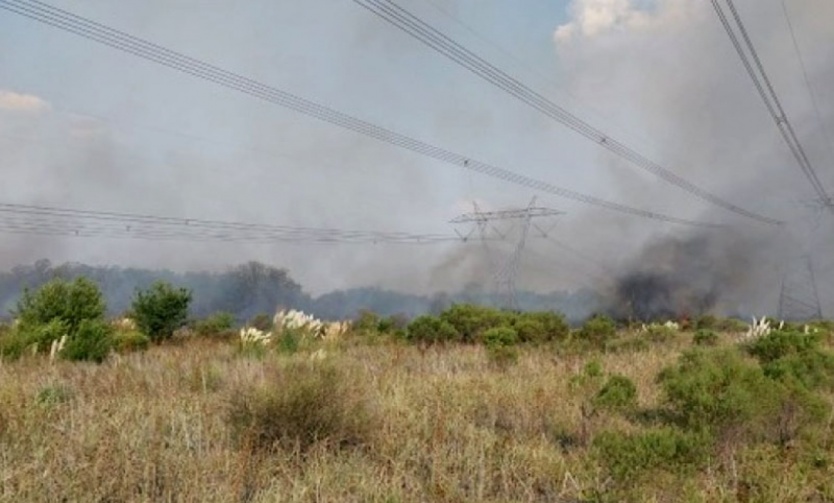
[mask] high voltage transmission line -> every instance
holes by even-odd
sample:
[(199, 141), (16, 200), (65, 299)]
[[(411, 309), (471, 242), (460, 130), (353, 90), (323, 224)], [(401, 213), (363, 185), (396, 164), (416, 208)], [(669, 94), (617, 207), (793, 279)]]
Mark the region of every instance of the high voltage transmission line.
[(401, 244), (429, 244), (460, 241), (458, 237), (452, 235), (350, 230), (330, 228), (301, 227), (187, 218), (130, 213), (95, 211), (16, 204), (0, 204), (0, 232), (83, 237), (124, 238), (150, 240), (207, 241), (262, 243), (275, 243), (282, 242), (367, 244), (372, 243)]
[(823, 117), (816, 93), (812, 84), (796, 35), (792, 20), (785, 0), (782, 0), (782, 9), (791, 38), (794, 49), (801, 68), (806, 86), (820, 126), (822, 135), (830, 156), (830, 160), (834, 162), (834, 148), (832, 148), (832, 136), (828, 126), (827, 122)]
[[(743, 42), (743, 46), (719, 0), (711, 0), (715, 11), (724, 28), (766, 107), (795, 159), (821, 201), (828, 206), (830, 210), (834, 213), (834, 203), (819, 178), (811, 162), (794, 130), (765, 70), (746, 28), (732, 0), (725, 0)], [(750, 56), (745, 52), (744, 45), (749, 52)]]
[(483, 79), (542, 113), (642, 169), (704, 201), (739, 215), (769, 224), (780, 224), (780, 221), (742, 208), (700, 187), (678, 175), (610, 136), (554, 103), (482, 58), (391, 0), (352, 0), (356, 3)]
[[(707, 227), (720, 227), (716, 224), (671, 216), (614, 202), (561, 187), (498, 167), (421, 141), (340, 112), (259, 82), (133, 36), (118, 30), (36, 0), (0, 0), (0, 8), (80, 36), (156, 63), (284, 107), (329, 123), (437, 160), (521, 186), (567, 199), (634, 216), (671, 223)], [(748, 215), (771, 224), (778, 221), (752, 215)], [(602, 143), (610, 141), (604, 137)]]

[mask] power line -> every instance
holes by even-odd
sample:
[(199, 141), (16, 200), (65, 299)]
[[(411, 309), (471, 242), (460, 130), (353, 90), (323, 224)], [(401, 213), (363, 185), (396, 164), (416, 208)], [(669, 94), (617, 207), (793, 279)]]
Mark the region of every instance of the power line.
[(825, 189), (794, 130), (766, 72), (744, 24), (732, 0), (725, 0), (743, 41), (752, 58), (752, 64), (733, 28), (727, 15), (717, 0), (712, 0), (712, 5), (742, 62), (748, 74), (751, 78), (758, 92), (800, 168), (814, 189), (821, 201), (830, 206), (833, 212), (832, 200)]
[(782, 0), (781, 4), (784, 16), (790, 33), (793, 46), (802, 70), (805, 83), (807, 88), (822, 132), (824, 137), (824, 142), (826, 146), (831, 160), (834, 161), (834, 150), (832, 147), (832, 136), (829, 130), (827, 122), (823, 118), (818, 100), (810, 79), (797, 39), (794, 28), (786, 2)]
[(353, 0), (354, 2), (423, 43), (440, 54), (450, 59), (479, 77), (574, 131), (644, 170), (702, 200), (742, 216), (770, 224), (781, 224), (778, 220), (744, 209), (692, 183), (596, 128), (572, 113), (554, 103), (482, 58), (391, 0)]
[(514, 184), (575, 201), (634, 216), (672, 223), (705, 227), (718, 227), (715, 224), (675, 217), (652, 211), (636, 208), (574, 191), (504, 169), (421, 141), (376, 125), (275, 88), (127, 34), (121, 31), (35, 0), (0, 0), (0, 8), (80, 36), (167, 67), (284, 107), (329, 123), (446, 163), (454, 165)]
[(352, 230), (329, 228), (303, 227), (176, 217), (129, 213), (97, 211), (18, 204), (0, 203), (0, 232), (88, 237), (127, 238), (155, 240), (252, 242), (259, 243), (289, 242), (427, 244), (460, 241), (453, 235)]

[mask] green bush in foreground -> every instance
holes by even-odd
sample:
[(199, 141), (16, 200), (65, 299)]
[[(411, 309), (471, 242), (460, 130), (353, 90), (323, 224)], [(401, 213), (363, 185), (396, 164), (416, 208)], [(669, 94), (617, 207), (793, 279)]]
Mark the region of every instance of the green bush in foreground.
[(117, 331), (112, 334), (113, 344), (113, 349), (120, 353), (125, 353), (144, 350), (150, 346), (151, 341), (149, 337), (139, 331), (133, 330), (127, 331)]
[(105, 360), (113, 347), (112, 330), (110, 326), (103, 321), (84, 320), (80, 325), (74, 335), (68, 339), (60, 354), (62, 358), (73, 361), (91, 361), (99, 363)]
[(619, 483), (634, 482), (654, 470), (662, 470), (677, 474), (693, 472), (703, 465), (710, 455), (712, 444), (710, 437), (706, 433), (689, 432), (670, 427), (663, 427), (634, 434), (628, 434), (617, 432), (603, 432), (596, 437), (593, 442), (594, 453), (611, 477)]
[(569, 331), (569, 327), (562, 315), (551, 312), (527, 312), (518, 314), (512, 326), (518, 334), (519, 340), (524, 343), (542, 343), (554, 341), (561, 341), (567, 338)]
[(407, 339), (412, 342), (430, 344), (460, 341), (461, 337), (458, 331), (447, 321), (437, 317), (429, 315), (424, 315), (413, 320), (407, 327)]
[(610, 317), (603, 315), (596, 315), (585, 322), (579, 331), (578, 336), (580, 340), (589, 342), (599, 347), (602, 347), (616, 336), (616, 325)]
[[(88, 279), (79, 278), (71, 282), (60, 279), (52, 280), (34, 292), (26, 290), (17, 305), (16, 314), (19, 320), (19, 326), (24, 330), (42, 326), (59, 320), (66, 327), (67, 333), (72, 336), (84, 320), (104, 320), (106, 308), (103, 297), (97, 285)], [(45, 343), (51, 343), (51, 341), (39, 341)]]
[(822, 398), (793, 379), (772, 379), (759, 365), (744, 358), (734, 349), (701, 349), (683, 353), (677, 365), (663, 370), (659, 378), (668, 412), (678, 425), (689, 431), (707, 432), (722, 442), (770, 442), (784, 444), (797, 437), (802, 429), (811, 428), (825, 418), (826, 405)]
[(493, 308), (468, 304), (457, 304), (442, 312), (439, 318), (452, 326), (459, 335), (462, 342), (470, 343), (478, 341), (487, 330), (503, 326), (511, 326), (514, 314)]
[(617, 410), (622, 411), (632, 409), (637, 405), (637, 390), (635, 385), (631, 380), (624, 376), (618, 375), (612, 375), (599, 391), (597, 392), (592, 401), (593, 405), (599, 409)]
[(190, 292), (183, 288), (175, 288), (169, 284), (162, 282), (157, 282), (149, 289), (144, 291), (140, 290), (136, 292), (132, 306), (133, 316), (140, 330), (145, 334), (150, 337), (153, 342), (160, 342), (173, 336), (173, 332), (185, 325), (188, 317), (188, 310), (192, 297)]
[(501, 326), (488, 329), (483, 333), (482, 338), (487, 350), (488, 358), (494, 363), (502, 367), (515, 363), (518, 359), (518, 349), (515, 347), (518, 342), (518, 334), (513, 328)]

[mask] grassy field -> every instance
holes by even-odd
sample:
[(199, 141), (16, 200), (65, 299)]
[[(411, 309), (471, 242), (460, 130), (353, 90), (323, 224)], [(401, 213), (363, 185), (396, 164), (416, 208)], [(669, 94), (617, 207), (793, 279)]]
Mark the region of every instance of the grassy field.
[[(646, 348), (609, 353), (591, 351), (571, 354), (549, 346), (523, 347), (516, 364), (497, 365), (480, 345), (456, 345), (421, 347), (391, 341), (371, 344), (348, 337), (338, 342), (304, 347), (291, 354), (242, 352), (233, 342), (202, 339), (158, 346), (142, 352), (111, 356), (104, 364), (74, 363), (34, 356), (0, 364), (0, 500), (8, 501), (536, 501), (833, 501), (834, 489), (830, 464), (803, 462), (802, 445), (742, 444), (712, 452), (704, 465), (688, 471), (657, 466), (633, 476), (617, 477), (594, 439), (603, 432), (636, 433), (652, 427), (649, 420), (611, 410), (590, 410), (590, 398), (608, 374), (624, 375), (636, 384), (638, 410), (654, 411), (662, 399), (656, 376), (692, 344), (692, 334), (681, 333), (674, 339)], [(830, 417), (822, 434), (830, 440)], [(729, 336), (722, 336), (722, 345), (730, 345)]]

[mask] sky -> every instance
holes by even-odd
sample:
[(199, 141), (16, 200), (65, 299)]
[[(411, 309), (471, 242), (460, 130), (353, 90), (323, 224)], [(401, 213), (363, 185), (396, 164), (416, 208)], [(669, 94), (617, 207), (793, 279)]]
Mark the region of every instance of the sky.
[[(538, 205), (561, 210), (566, 214), (540, 223), (550, 238), (531, 232), (518, 285), (540, 291), (600, 287), (599, 275), (648, 265), (646, 251), (667, 240), (690, 240), (693, 228), (621, 215), (497, 180), (409, 152), (4, 11), (0, 12), (0, 202), (283, 225), (424, 233), (470, 232), (448, 221), (472, 208), (473, 200), (487, 210), (526, 206), (535, 195)], [(349, 0), (263, 1), (123, 0), (50, 0), (50, 4), (408, 136), (565, 188), (672, 216), (729, 225), (733, 244), (740, 234), (771, 243), (780, 239), (775, 230), (709, 205), (632, 165), (476, 77)], [(813, 197), (708, 2), (687, 0), (401, 0), (397, 3), (550, 100), (693, 183), (750, 211), (798, 222), (806, 217), (797, 201)], [(481, 242), (422, 245), (370, 245), (178, 243), (1, 235), (0, 268), (37, 259), (192, 270), (214, 270), (252, 259), (285, 268), (314, 294), (354, 286), (375, 286), (422, 293), (459, 288), (466, 283), (488, 281), (491, 269)], [(829, 84), (834, 76), (834, 3), (827, 0), (784, 0), (807, 73), (807, 83), (787, 26), (781, 0), (735, 0), (777, 92), (824, 183), (834, 187), (834, 92)], [(493, 256), (507, 257), (514, 248), (520, 228), (499, 222), (492, 231), (507, 238), (487, 245)], [(549, 238), (557, 239), (579, 253), (570, 253)], [(805, 231), (791, 224), (791, 239)]]

